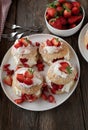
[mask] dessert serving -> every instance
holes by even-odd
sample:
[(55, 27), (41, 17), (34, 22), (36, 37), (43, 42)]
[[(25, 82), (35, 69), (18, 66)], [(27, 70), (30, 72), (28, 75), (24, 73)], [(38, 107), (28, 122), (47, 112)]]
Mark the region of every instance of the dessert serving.
[(62, 59), (66, 59), (69, 60), (70, 58), (70, 53), (69, 48), (65, 43), (61, 41), (57, 38), (53, 38), (51, 39), (47, 39), (47, 41), (43, 42), (45, 43), (40, 44), (39, 51), (43, 59), (46, 63), (51, 64), (56, 60)]
[[(75, 89), (76, 88), (79, 76), (79, 64), (76, 56), (75, 53), (68, 43), (62, 39), (49, 34), (35, 34), (37, 35), (32, 35), (28, 37), (27, 36), (27, 41), (29, 45), (25, 46), (24, 44), (25, 43), (26, 37), (16, 40), (15, 44), (12, 46), (5, 56), (1, 66), (1, 81), (2, 87), (5, 92), (9, 98), (10, 98), (13, 103), (17, 104), (23, 108), (30, 110), (46, 110), (49, 108), (54, 107), (66, 100), (72, 93)], [(32, 60), (36, 61), (36, 63), (31, 66), (30, 63), (25, 59), (28, 59), (28, 61)], [(14, 54), (12, 50), (15, 50), (16, 58), (17, 58), (19, 62), (17, 63), (15, 58), (13, 54)], [(29, 54), (33, 51), (29, 51), (31, 50), (31, 47), (34, 52), (36, 51), (36, 56), (32, 52), (31, 58)], [(24, 54), (25, 50), (27, 52), (29, 52)], [(31, 104), (30, 106), (30, 102), (32, 102)], [(51, 104), (52, 102), (52, 105), (48, 105)], [(18, 53), (21, 52), (20, 54)], [(35, 59), (37, 56), (36, 60)]]
[(54, 62), (50, 67), (47, 73), (47, 78), (46, 76), (47, 83), (50, 88), (52, 92), (57, 94), (65, 92), (69, 92), (71, 87), (74, 85), (77, 73), (77, 71), (71, 64), (71, 63), (65, 60), (59, 60), (55, 62)]
[(37, 48), (34, 46), (33, 45), (31, 41), (30, 42), (30, 38), (29, 40), (26, 36), (26, 38), (17, 39), (12, 47), (12, 48), (11, 52), (16, 63), (17, 64), (24, 64), (24, 66), (29, 65), (30, 67), (36, 64), (37, 60)]

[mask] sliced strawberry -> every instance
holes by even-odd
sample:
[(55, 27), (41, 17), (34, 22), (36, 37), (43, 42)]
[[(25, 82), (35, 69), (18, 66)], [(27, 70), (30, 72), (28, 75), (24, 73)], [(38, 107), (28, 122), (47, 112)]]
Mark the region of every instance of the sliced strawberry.
[(14, 46), (16, 49), (23, 46), (23, 43), (18, 41), (19, 42), (14, 45)]
[(74, 7), (78, 7), (79, 8), (81, 6), (80, 2), (74, 1), (73, 0), (72, 4)]
[(50, 42), (52, 41), (48, 39), (46, 42), (48, 46), (53, 46), (52, 42)]
[(31, 78), (32, 80), (33, 76), (33, 73), (29, 72), (31, 71), (26, 71), (24, 75), (26, 79), (27, 78)]
[(72, 10), (72, 14), (75, 15), (79, 15), (80, 11), (81, 10), (77, 7), (73, 7)]
[(10, 64), (6, 64), (3, 66), (3, 70), (6, 71), (7, 71), (10, 66)]
[(25, 80), (24, 78), (24, 83), (28, 85), (32, 85), (33, 83), (33, 82), (30, 78), (26, 78)]
[(57, 12), (55, 8), (49, 7), (51, 8), (47, 8), (47, 12), (49, 16), (54, 17), (55, 16)]
[(24, 102), (25, 101), (21, 98), (19, 99), (15, 99), (14, 102), (18, 104), (20, 104)]
[(56, 90), (54, 88), (50, 88), (52, 94), (56, 94)]
[(41, 43), (37, 42), (34, 44), (39, 47), (41, 45), (39, 44)]
[(64, 85), (58, 85), (58, 89), (62, 89)]
[(14, 70), (9, 70), (9, 69), (5, 72), (7, 72), (7, 75), (13, 75), (14, 74)]
[(54, 46), (58, 46), (58, 48), (61, 44), (57, 38), (54, 38), (50, 41), (52, 42)]
[(64, 17), (67, 18), (71, 17), (71, 10), (66, 10), (65, 8), (64, 13)]
[(56, 102), (54, 96), (53, 95), (49, 95), (48, 97), (48, 101), (51, 103), (55, 102), (54, 103)]
[(36, 100), (38, 98), (34, 95), (28, 95), (29, 99), (28, 98), (29, 102), (32, 102)]
[(20, 61), (23, 63), (27, 62), (29, 60), (25, 58), (20, 58)]
[(22, 83), (24, 82), (24, 78), (23, 74), (17, 74), (17, 80)]
[(9, 75), (7, 75), (3, 80), (4, 83), (9, 86), (12, 86), (12, 77)]
[(39, 71), (43, 71), (44, 69), (44, 64), (40, 63), (42, 64), (37, 64), (38, 70)]
[(56, 92), (58, 89), (58, 85), (54, 83), (51, 82), (51, 85)]
[(88, 48), (88, 43), (86, 46), (87, 50)]
[(43, 92), (41, 96), (43, 100), (47, 100), (48, 98), (46, 94), (44, 93)]
[(67, 67), (70, 65), (66, 62), (61, 62), (60, 65), (66, 68)]
[(27, 65), (29, 64), (23, 63), (23, 66), (28, 68), (29, 67), (31, 66)]
[(73, 24), (77, 22), (80, 22), (82, 20), (83, 16), (81, 15), (79, 16), (70, 16), (72, 17), (68, 18), (68, 22), (69, 24)]

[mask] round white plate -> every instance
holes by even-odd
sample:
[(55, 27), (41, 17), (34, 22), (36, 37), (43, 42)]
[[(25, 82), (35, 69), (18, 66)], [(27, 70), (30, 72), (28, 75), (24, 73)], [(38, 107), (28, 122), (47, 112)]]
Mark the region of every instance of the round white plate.
[[(4, 74), (2, 67), (3, 69), (3, 65), (9, 63), (11, 64), (11, 68), (14, 68), (15, 66), (15, 64), (12, 56), (11, 55), (11, 47), (8, 51), (4, 57), (1, 65), (1, 85), (3, 90), (6, 95), (12, 102), (18, 106), (27, 110), (37, 111), (41, 111), (48, 110), (54, 108), (58, 106), (68, 99), (71, 95), (75, 89), (78, 83), (79, 78), (80, 74), (80, 68), (79, 61), (75, 52), (72, 48), (67, 42), (60, 38), (62, 41), (66, 42), (66, 45), (67, 43), (69, 47), (71, 52), (71, 60), (70, 60), (73, 65), (77, 68), (78, 73), (79, 77), (78, 75), (78, 80), (76, 81), (74, 86), (69, 93), (65, 93), (57, 95), (55, 95), (56, 103), (50, 103), (41, 99), (39, 99), (36, 101), (31, 103), (29, 102), (25, 102), (21, 104), (16, 104), (14, 101), (14, 99), (18, 98), (17, 97), (14, 92), (12, 88), (5, 85), (2, 80), (3, 80), (4, 75), (5, 77), (5, 72)], [(50, 38), (56, 37), (56, 36), (48, 34), (34, 34), (36, 35), (32, 35), (28, 36), (33, 43), (37, 42), (41, 42), (39, 43), (46, 41), (48, 39), (52, 39)]]
[(88, 62), (88, 51), (85, 46), (84, 41), (84, 36), (86, 32), (88, 29), (88, 22), (83, 28), (80, 33), (79, 35), (78, 42), (79, 49), (82, 55), (87, 62)]

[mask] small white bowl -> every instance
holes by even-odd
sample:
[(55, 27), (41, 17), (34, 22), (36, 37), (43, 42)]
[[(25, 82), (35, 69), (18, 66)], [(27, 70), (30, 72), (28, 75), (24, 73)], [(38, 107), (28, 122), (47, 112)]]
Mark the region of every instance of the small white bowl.
[[(62, 30), (61, 29), (57, 29), (53, 27), (48, 22), (46, 18), (46, 11), (45, 11), (44, 18), (45, 18), (45, 22), (46, 22), (47, 27), (52, 34), (58, 35), (58, 36), (67, 37), (72, 35), (75, 34), (81, 27), (83, 23), (85, 17), (85, 11), (84, 11), (84, 8), (81, 6), (82, 9), (82, 12), (83, 12), (83, 17), (79, 24), (75, 27), (70, 29)], [(47, 9), (46, 10), (47, 10)]]

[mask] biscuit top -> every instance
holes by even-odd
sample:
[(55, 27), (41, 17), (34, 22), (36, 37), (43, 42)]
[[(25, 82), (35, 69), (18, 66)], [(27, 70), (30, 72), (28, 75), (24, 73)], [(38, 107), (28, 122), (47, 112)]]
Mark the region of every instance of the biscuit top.
[(60, 52), (58, 51), (62, 48), (61, 45), (63, 43), (60, 42), (58, 38), (53, 38), (50, 40), (48, 39), (44, 44), (44, 45), (43, 49), (44, 53), (52, 54), (53, 53)]
[(22, 39), (17, 39), (14, 44), (12, 48), (12, 51), (14, 52), (14, 56), (16, 54), (28, 54), (32, 52), (34, 48), (31, 41), (29, 39), (25, 38), (20, 38)]
[(19, 86), (27, 88), (29, 88), (33, 86), (40, 85), (42, 83), (42, 79), (40, 75), (31, 68), (26, 68), (22, 67), (24, 68), (19, 68), (15, 73), (15, 75), (17, 82), (19, 85)]
[(72, 73), (73, 68), (74, 69), (71, 65), (70, 62), (69, 62), (65, 60), (61, 60), (56, 62), (52, 65), (53, 70), (53, 74), (54, 73), (59, 76), (63, 78), (65, 78), (71, 73)]

